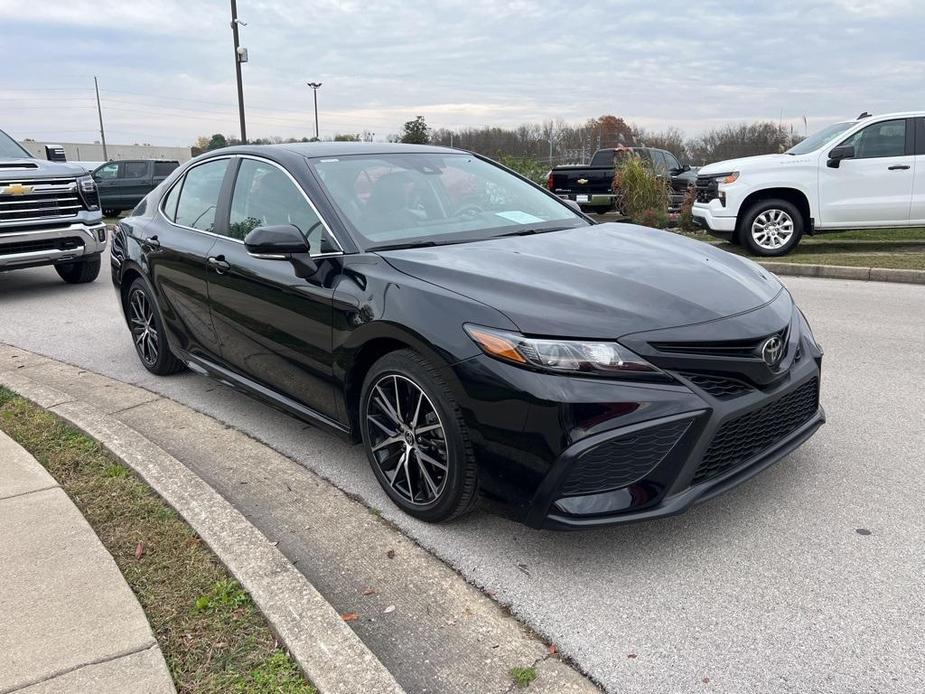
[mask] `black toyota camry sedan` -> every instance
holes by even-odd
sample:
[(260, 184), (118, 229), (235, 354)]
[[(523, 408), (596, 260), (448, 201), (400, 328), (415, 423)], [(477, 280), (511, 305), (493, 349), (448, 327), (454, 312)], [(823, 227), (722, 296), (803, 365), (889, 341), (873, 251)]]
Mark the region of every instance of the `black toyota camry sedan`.
[(363, 444), (374, 475), (391, 499), (406, 512), (425, 521), (445, 521), (471, 510), (480, 494), (502, 501), (514, 516), (534, 527), (585, 527), (671, 515), (747, 480), (806, 441), (825, 420), (819, 401), (821, 351), (804, 317), (776, 277), (749, 260), (671, 233), (625, 224), (595, 224), (567, 203), (497, 164), (460, 150), (413, 145), (317, 143), (227, 148), (205, 154), (180, 167), (119, 224), (112, 245), (112, 276), (138, 356), (147, 370), (165, 376), (188, 366)]

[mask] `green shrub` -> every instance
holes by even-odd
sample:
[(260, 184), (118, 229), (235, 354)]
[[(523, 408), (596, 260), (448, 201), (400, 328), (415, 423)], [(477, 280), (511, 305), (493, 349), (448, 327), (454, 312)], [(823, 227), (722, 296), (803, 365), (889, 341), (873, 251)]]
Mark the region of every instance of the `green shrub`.
[(682, 231), (692, 231), (698, 228), (693, 220), (692, 207), (696, 199), (696, 187), (693, 185), (689, 185), (679, 211), (679, 226)]
[(661, 228), (667, 227), (668, 219), (667, 211), (669, 196), (667, 180), (658, 177), (649, 165), (637, 156), (629, 156), (623, 160), (616, 172), (613, 183), (617, 208), (634, 223)]
[(496, 160), (501, 164), (539, 185), (545, 187), (550, 166), (547, 164), (528, 157), (520, 157), (509, 155), (502, 153), (498, 153)]

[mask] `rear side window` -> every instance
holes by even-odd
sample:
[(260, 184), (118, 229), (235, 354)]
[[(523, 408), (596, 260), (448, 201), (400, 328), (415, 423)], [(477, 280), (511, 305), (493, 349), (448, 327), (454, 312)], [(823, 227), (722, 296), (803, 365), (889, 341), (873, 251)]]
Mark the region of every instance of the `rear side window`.
[(122, 176), (123, 178), (132, 179), (144, 178), (147, 174), (147, 162), (141, 161), (127, 161), (122, 163), (123, 169)]
[(172, 171), (178, 167), (178, 162), (170, 162), (156, 161), (154, 164), (154, 177), (167, 177)]
[(182, 179), (170, 191), (163, 205), (163, 214), (171, 221), (175, 221), (176, 212), (181, 186), (182, 188)]
[(186, 173), (179, 194), (179, 199), (177, 203), (175, 220), (176, 224), (204, 231), (213, 232), (218, 200), (227, 166), (228, 160), (224, 159), (195, 166)]
[(906, 119), (898, 119), (873, 124), (859, 131), (841, 144), (854, 146), (856, 159), (901, 156), (905, 155), (906, 129)]

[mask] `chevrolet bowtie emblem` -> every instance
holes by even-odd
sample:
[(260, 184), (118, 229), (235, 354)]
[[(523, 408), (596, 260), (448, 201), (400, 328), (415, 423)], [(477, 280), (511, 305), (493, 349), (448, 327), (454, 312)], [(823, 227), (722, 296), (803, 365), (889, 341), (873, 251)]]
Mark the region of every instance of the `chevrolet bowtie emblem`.
[(577, 183), (582, 185), (588, 183), (588, 179), (584, 178), (579, 178), (581, 179), (577, 179)]
[(24, 195), (32, 192), (33, 188), (32, 186), (27, 186), (17, 183), (13, 183), (4, 188), (2, 192), (11, 195)]

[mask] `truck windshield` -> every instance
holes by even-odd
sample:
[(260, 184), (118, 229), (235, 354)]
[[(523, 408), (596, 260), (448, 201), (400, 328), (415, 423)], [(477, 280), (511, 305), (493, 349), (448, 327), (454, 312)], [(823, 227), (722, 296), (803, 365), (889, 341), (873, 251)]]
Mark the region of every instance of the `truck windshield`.
[(823, 146), (854, 125), (854, 122), (843, 122), (830, 125), (808, 137), (793, 147), (786, 151), (787, 154), (796, 155), (806, 154), (814, 151)]
[(315, 159), (311, 164), (327, 193), (358, 237), (357, 241), (369, 251), (398, 246), (431, 245), (481, 240), (504, 235), (541, 232), (589, 225), (586, 221), (567, 206), (533, 185), (472, 155), (433, 153), (383, 153)]
[(4, 159), (17, 158), (31, 158), (31, 155), (16, 142), (4, 132), (0, 130), (0, 158)]

